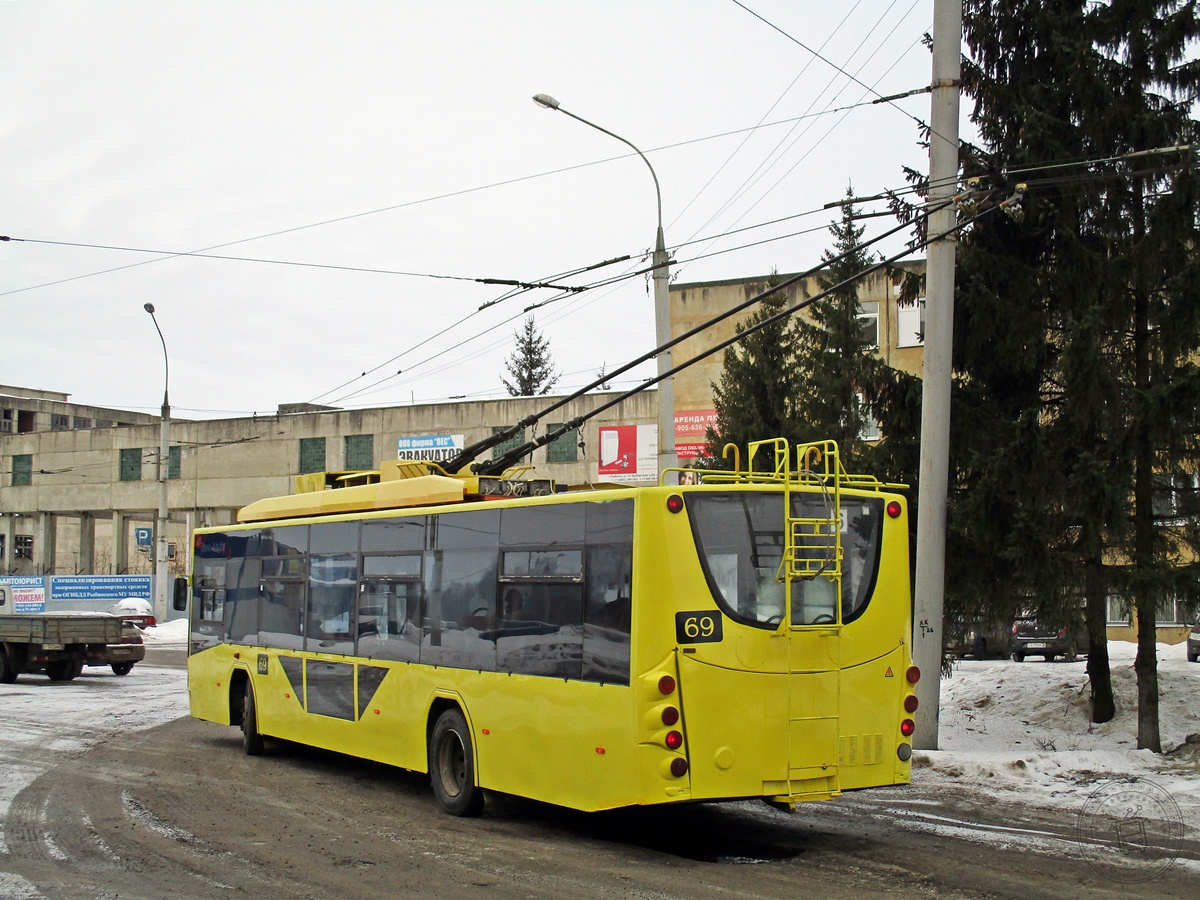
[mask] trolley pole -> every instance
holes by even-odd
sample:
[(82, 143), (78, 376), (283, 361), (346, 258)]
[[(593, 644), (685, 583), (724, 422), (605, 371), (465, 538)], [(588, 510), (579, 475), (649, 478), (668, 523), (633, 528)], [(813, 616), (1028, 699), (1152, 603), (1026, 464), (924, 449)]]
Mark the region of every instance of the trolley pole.
[[(948, 234), (930, 244), (927, 257), (926, 323), (923, 373), (916, 573), (914, 591), (914, 661), (923, 674), (915, 689), (919, 705), (913, 744), (917, 749), (938, 749), (941, 654), (942, 650), (953, 320), (956, 238), (948, 233), (956, 223), (956, 212), (950, 204), (932, 214), (926, 224), (931, 234)], [(952, 198), (956, 192), (959, 161), (959, 103), (961, 62), (962, 0), (935, 0), (934, 11), (929, 190), (928, 201), (933, 207)]]

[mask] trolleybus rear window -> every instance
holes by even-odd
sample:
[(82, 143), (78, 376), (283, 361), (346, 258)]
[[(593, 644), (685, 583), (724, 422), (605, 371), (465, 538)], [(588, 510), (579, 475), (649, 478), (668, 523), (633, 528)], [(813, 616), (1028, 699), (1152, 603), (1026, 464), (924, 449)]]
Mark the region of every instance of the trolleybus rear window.
[[(734, 620), (761, 627), (776, 628), (785, 614), (785, 593), (781, 575), (785, 522), (782, 493), (735, 491), (724, 493), (688, 493), (686, 499), (693, 532), (709, 585), (717, 604)], [(880, 551), (880, 533), (883, 509), (882, 498), (841, 497), (840, 526), (843, 551), (840, 621), (849, 622), (861, 615), (868, 603), (874, 586)], [(838, 621), (833, 582), (821, 575), (806, 579), (792, 579), (792, 625), (825, 624)], [(822, 496), (814, 494), (792, 494), (792, 516), (798, 518), (831, 518)], [(810, 547), (806, 552), (832, 556), (831, 551)]]

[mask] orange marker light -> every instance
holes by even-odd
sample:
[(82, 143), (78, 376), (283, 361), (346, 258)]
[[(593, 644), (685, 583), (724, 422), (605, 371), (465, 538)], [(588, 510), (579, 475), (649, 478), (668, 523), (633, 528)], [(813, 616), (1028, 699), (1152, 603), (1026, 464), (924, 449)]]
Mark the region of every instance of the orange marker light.
[(597, 747), (596, 746), (595, 751), (598, 755), (604, 755), (606, 752), (605, 748), (601, 747)]

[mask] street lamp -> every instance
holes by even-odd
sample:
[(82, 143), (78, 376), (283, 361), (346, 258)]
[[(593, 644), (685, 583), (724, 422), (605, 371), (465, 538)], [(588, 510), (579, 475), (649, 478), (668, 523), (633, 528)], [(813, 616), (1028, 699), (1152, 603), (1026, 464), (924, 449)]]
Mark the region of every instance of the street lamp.
[(144, 309), (150, 314), (161, 341), (164, 355), (164, 393), (161, 411), (159, 464), (158, 469), (159, 493), (159, 504), (156, 528), (157, 535), (155, 560), (152, 568), (155, 586), (155, 617), (164, 622), (167, 614), (168, 556), (168, 489), (170, 407), (168, 398), (169, 378), (169, 361), (165, 340), (156, 319), (154, 304), (144, 303)]
[[(532, 99), (540, 106), (558, 111), (614, 138), (632, 148), (650, 169), (656, 191), (658, 222), (655, 250), (653, 256), (653, 267), (656, 337), (658, 346), (662, 347), (671, 340), (669, 312), (669, 258), (665, 247), (662, 220), (661, 192), (655, 171), (643, 152), (627, 139), (571, 112), (562, 108), (558, 100), (546, 94), (537, 94)], [(678, 464), (675, 451), (674, 408), (672, 377), (661, 377), (671, 369), (671, 349), (666, 347), (657, 353), (657, 371), (661, 379), (658, 383), (658, 439), (659, 443), (658, 470), (660, 477), (663, 471)]]

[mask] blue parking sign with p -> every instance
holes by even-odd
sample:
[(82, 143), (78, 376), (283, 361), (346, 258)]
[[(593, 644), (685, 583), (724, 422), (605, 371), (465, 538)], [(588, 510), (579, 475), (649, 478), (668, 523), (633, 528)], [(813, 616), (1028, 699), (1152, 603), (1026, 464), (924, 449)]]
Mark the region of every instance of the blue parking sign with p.
[(135, 529), (135, 541), (137, 546), (150, 546), (152, 543), (152, 529), (148, 527), (139, 527)]

